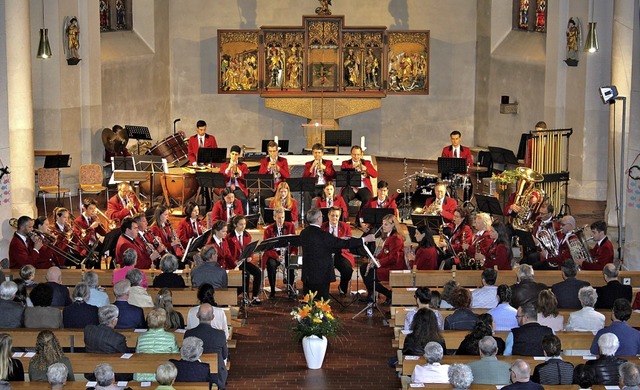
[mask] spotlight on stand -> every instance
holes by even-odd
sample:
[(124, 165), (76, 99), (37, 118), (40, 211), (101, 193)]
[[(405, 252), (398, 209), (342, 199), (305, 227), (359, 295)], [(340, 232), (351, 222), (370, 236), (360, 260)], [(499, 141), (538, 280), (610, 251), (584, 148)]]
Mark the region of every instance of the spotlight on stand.
[(616, 87), (614, 86), (605, 86), (599, 88), (600, 94), (604, 104), (608, 103), (611, 104), (615, 102), (616, 97), (618, 97), (618, 91)]

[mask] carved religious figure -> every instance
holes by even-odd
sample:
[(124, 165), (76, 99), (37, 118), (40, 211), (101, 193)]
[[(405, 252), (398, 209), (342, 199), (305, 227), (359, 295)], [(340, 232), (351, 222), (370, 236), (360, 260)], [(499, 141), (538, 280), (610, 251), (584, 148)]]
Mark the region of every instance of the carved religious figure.
[(71, 65), (75, 65), (80, 61), (79, 54), (79, 37), (80, 31), (77, 18), (74, 16), (65, 21), (65, 39), (66, 43), (65, 47), (67, 62)]
[(319, 15), (331, 15), (331, 12), (329, 8), (332, 5), (331, 0), (319, 0), (320, 4), (320, 6), (315, 9), (316, 14)]

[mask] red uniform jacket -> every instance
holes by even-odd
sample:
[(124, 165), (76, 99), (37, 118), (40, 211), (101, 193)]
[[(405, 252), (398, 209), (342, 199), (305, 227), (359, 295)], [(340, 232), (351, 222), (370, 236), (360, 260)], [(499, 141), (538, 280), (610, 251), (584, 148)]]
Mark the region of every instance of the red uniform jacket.
[[(338, 238), (347, 237), (352, 237), (352, 233), (350, 224), (343, 222), (338, 221)], [(341, 254), (346, 260), (350, 262), (352, 267), (356, 266), (355, 265), (355, 260), (353, 254), (347, 249), (342, 249)], [(324, 222), (321, 228), (325, 231), (330, 232), (329, 222)]]
[[(222, 200), (216, 202), (213, 207), (210, 216), (209, 226), (212, 226), (214, 222), (221, 220), (227, 222), (231, 222), (227, 220), (227, 215), (226, 204)], [(238, 199), (234, 199), (233, 215), (245, 215), (244, 212), (242, 202)]]
[[(106, 213), (107, 217), (112, 220), (115, 219), (119, 220), (121, 222), (123, 218), (134, 215), (136, 211), (127, 209), (118, 194), (116, 194), (110, 198), (107, 204), (107, 208)], [(140, 210), (140, 205), (138, 201), (133, 197), (134, 206), (136, 210)], [(119, 227), (120, 223), (117, 224)]]
[[(336, 194), (333, 201), (333, 207), (340, 207), (342, 211), (341, 214), (341, 220), (347, 221), (349, 214), (348, 207), (342, 196)], [(328, 207), (326, 199), (319, 197), (316, 199), (316, 203), (315, 208), (326, 208)]]
[[(74, 230), (75, 233), (89, 248), (98, 241), (98, 236), (97, 238), (96, 233), (104, 237), (107, 233), (103, 226), (101, 224), (94, 229), (89, 228), (90, 225), (82, 214), (75, 219)], [(78, 244), (76, 249), (82, 256), (86, 255), (86, 250), (85, 252), (83, 245)], [(83, 233), (79, 230), (84, 228), (85, 232), (85, 237), (81, 238)]]
[[(60, 228), (58, 224), (54, 222), (51, 226), (50, 230), (53, 235), (56, 239), (53, 245), (58, 248), (60, 253), (66, 253), (70, 256), (77, 254), (75, 242), (77, 239), (77, 237), (70, 233), (74, 231), (71, 228), (66, 226), (62, 229)], [(54, 254), (55, 259), (54, 262), (61, 266), (65, 264), (66, 259), (62, 255), (58, 254)], [(70, 237), (71, 241), (67, 238)]]
[[(462, 244), (466, 243), (471, 246), (473, 241), (473, 232), (470, 226), (465, 224), (459, 226), (456, 231), (454, 225), (449, 223), (449, 226), (453, 232), (450, 238), (450, 242), (455, 254), (459, 253), (463, 251)], [(464, 234), (465, 240), (462, 239)]]
[(597, 244), (592, 248), (590, 250), (591, 257), (595, 260), (593, 263), (586, 262), (586, 261), (582, 263), (581, 268), (585, 270), (602, 270), (606, 264), (613, 262), (614, 258), (614, 249), (612, 244), (608, 237), (605, 237), (602, 242), (602, 246)]
[(572, 257), (567, 240), (562, 239), (559, 249), (559, 253), (556, 257), (549, 255), (549, 257), (545, 259), (540, 254), (540, 261), (546, 261), (550, 263), (554, 263), (559, 266), (563, 264), (565, 260), (572, 258)]
[[(244, 163), (238, 161), (238, 167), (240, 171), (240, 175), (236, 179), (238, 184), (236, 185), (248, 196), (248, 191), (246, 187), (245, 180), (244, 178), (249, 172), (248, 166)], [(222, 173), (225, 179), (226, 186), (229, 186), (229, 183), (232, 177), (232, 172), (227, 173), (226, 171), (230, 164), (229, 162), (221, 163), (220, 169), (220, 173)]]
[[(250, 234), (246, 231), (243, 232), (242, 238), (242, 242), (238, 241), (235, 231), (232, 231), (227, 234), (226, 239), (233, 261), (238, 261), (243, 249), (247, 245), (251, 243), (252, 238)], [(247, 261), (251, 262), (251, 258)]]
[(25, 265), (30, 264), (39, 269), (47, 269), (52, 266), (59, 265), (55, 256), (52, 250), (43, 245), (39, 252), (34, 249), (34, 245), (30, 238), (27, 237), (26, 244), (15, 232), (9, 244), (9, 254), (10, 268), (14, 269), (18, 269)]
[(391, 270), (403, 270), (407, 268), (404, 257), (404, 241), (398, 233), (393, 233), (386, 239), (380, 252), (376, 257), (382, 266), (377, 271), (377, 278), (381, 281), (389, 281), (389, 275)]
[[(276, 164), (279, 168), (280, 176), (274, 183), (274, 190), (281, 181), (285, 181), (290, 178), (290, 174), (287, 159), (282, 157), (277, 157)], [(271, 174), (268, 169), (270, 160), (269, 156), (261, 159), (258, 174)]]
[(485, 255), (486, 260), (485, 261), (483, 268), (493, 268), (497, 265), (499, 270), (511, 270), (511, 262), (508, 256), (508, 248), (504, 244), (501, 243), (497, 244), (493, 244), (489, 247), (488, 251)]
[(489, 248), (493, 242), (493, 240), (490, 236), (489, 232), (485, 230), (481, 236), (478, 236), (477, 233), (473, 236), (472, 243), (467, 251), (468, 257), (474, 257), (476, 253), (476, 244), (480, 245), (479, 246), (480, 252), (486, 256)]
[[(333, 180), (335, 177), (335, 172), (332, 161), (328, 160), (322, 159), (322, 163), (326, 166), (323, 176), (324, 176), (325, 183), (330, 180)], [(305, 168), (303, 173), (303, 177), (315, 177), (315, 173), (312, 169), (312, 167), (314, 160), (305, 163)]]
[[(192, 164), (197, 161), (198, 150), (199, 148), (198, 136), (197, 134), (190, 137), (188, 143), (188, 154), (189, 164)], [(205, 134), (204, 147), (207, 148), (217, 148), (218, 146), (216, 140), (214, 136), (209, 134)]]
[[(465, 147), (461, 145), (459, 146), (460, 150), (460, 154), (459, 158), (465, 158), (467, 161), (467, 166), (472, 166), (473, 164), (473, 159), (471, 151), (468, 147)], [(448, 145), (443, 148), (441, 155), (441, 157), (450, 158), (454, 157), (453, 154), (453, 147), (452, 145)]]
[(124, 266), (123, 261), (123, 254), (127, 249), (132, 248), (136, 251), (137, 255), (137, 259), (135, 267), (139, 269), (146, 269), (150, 268), (151, 264), (151, 260), (144, 246), (141, 242), (139, 238), (135, 239), (132, 239), (123, 234), (118, 238), (116, 249), (116, 261), (121, 267)]
[[(381, 207), (378, 203), (378, 199), (379, 198), (375, 197), (369, 200), (369, 201), (363, 208), (389, 208), (394, 210), (394, 213), (397, 218), (398, 214), (397, 205), (395, 201), (396, 200), (392, 200), (389, 198), (384, 202), (383, 207)], [(362, 211), (361, 209), (359, 217), (362, 217)]]
[[(275, 259), (279, 259), (279, 253), (274, 249), (264, 251), (261, 260), (261, 268), (264, 270), (266, 266), (267, 262), (270, 258)], [(264, 229), (263, 241), (272, 238), (277, 237), (277, 225), (273, 223), (269, 225)], [(296, 235), (296, 230), (294, 224), (291, 222), (285, 221), (281, 230), (281, 235)], [(291, 247), (289, 255), (297, 255), (298, 251), (298, 247)]]
[[(457, 201), (451, 197), (445, 196), (442, 206), (442, 210), (441, 215), (445, 223), (449, 223), (453, 221), (454, 213), (457, 207)], [(435, 197), (431, 197), (426, 200), (424, 208), (428, 207), (435, 201)]]
[(178, 246), (172, 247), (171, 244), (171, 231), (168, 226), (162, 228), (155, 224), (149, 228), (154, 236), (159, 238), (162, 244), (166, 247), (168, 251), (180, 258), (184, 254), (182, 250)]
[(220, 266), (225, 269), (230, 270), (236, 267), (235, 259), (233, 259), (230, 251), (228, 243), (226, 240), (222, 240), (219, 246), (214, 239), (213, 233), (208, 240), (207, 245), (213, 245), (217, 252), (217, 261)]
[(201, 220), (198, 220), (197, 225), (198, 231), (197, 235), (194, 231), (191, 221), (190, 217), (185, 217), (178, 225), (177, 233), (183, 247), (186, 249), (186, 246), (190, 238), (194, 237), (201, 234), (205, 231)]
[[(367, 177), (363, 178), (364, 185), (373, 193), (373, 189), (370, 177), (377, 178), (379, 174), (370, 161), (365, 160), (361, 158), (360, 162), (365, 168), (366, 173)], [(341, 169), (353, 169), (353, 160), (349, 159), (342, 162)]]
[(417, 248), (415, 255), (415, 260), (409, 262), (410, 269), (415, 265), (417, 270), (438, 270), (438, 252), (436, 246), (427, 248), (421, 247)]
[[(291, 211), (291, 216), (292, 222), (297, 222), (298, 220), (298, 215), (299, 217), (297, 202), (296, 200), (292, 198), (292, 204), (290, 209), (286, 208), (284, 208)], [(273, 208), (277, 205), (275, 205), (275, 200), (272, 200), (269, 205), (269, 208)]]

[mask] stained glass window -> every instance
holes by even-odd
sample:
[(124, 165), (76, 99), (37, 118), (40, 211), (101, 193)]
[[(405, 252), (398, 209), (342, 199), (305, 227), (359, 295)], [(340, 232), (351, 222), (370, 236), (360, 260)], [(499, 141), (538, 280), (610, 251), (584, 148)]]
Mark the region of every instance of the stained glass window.
[(546, 32), (547, 0), (513, 0), (513, 28), (518, 30), (542, 32)]
[(100, 31), (102, 32), (122, 30), (132, 30), (132, 0), (99, 0), (99, 11)]

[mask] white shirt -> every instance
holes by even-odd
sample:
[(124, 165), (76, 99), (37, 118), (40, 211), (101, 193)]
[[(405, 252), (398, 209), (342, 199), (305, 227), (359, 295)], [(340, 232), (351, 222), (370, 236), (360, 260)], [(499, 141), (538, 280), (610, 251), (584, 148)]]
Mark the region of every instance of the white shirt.
[(449, 365), (447, 364), (442, 365), (439, 363), (431, 363), (433, 364), (416, 365), (412, 374), (411, 379), (412, 383), (449, 383), (448, 373)]
[[(213, 307), (214, 318), (211, 322), (211, 327), (215, 329), (223, 330), (225, 332), (225, 336), (228, 341), (229, 337), (229, 331), (227, 323), (227, 319), (224, 310), (218, 307)], [(195, 306), (189, 310), (187, 317), (186, 329), (188, 330), (194, 328), (199, 325), (199, 320), (197, 317), (197, 313), (200, 306)]]
[(497, 290), (497, 286), (487, 285), (472, 291), (472, 297), (471, 308), (484, 308), (491, 309), (495, 308), (498, 304)]
[(575, 312), (570, 313), (568, 321), (564, 330), (571, 331), (587, 331), (596, 332), (605, 327), (605, 315), (597, 311), (592, 307), (585, 307)]

